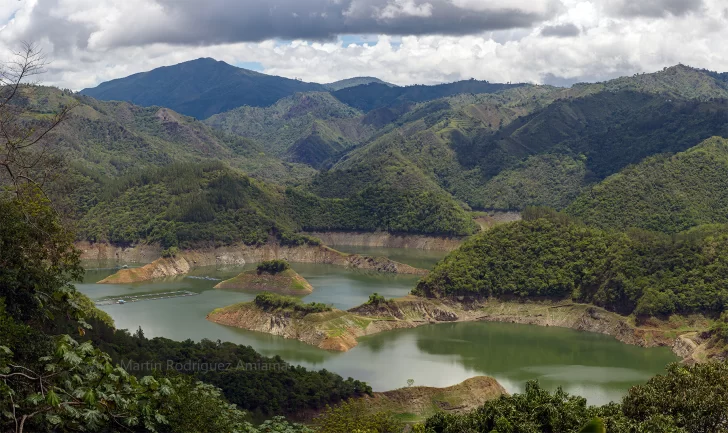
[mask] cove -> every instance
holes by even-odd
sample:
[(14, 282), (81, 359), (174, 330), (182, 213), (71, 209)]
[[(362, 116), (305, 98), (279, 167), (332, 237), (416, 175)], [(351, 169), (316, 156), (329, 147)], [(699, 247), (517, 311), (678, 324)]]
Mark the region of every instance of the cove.
[[(668, 348), (644, 348), (623, 344), (609, 336), (566, 329), (512, 324), (479, 322), (442, 324), (392, 331), (361, 338), (358, 346), (345, 353), (326, 352), (298, 341), (223, 326), (207, 321), (205, 317), (212, 309), (254, 299), (255, 293), (232, 292), (212, 289), (218, 281), (204, 278), (225, 279), (253, 266), (197, 269), (187, 276), (145, 283), (122, 285), (101, 285), (93, 283), (115, 272), (107, 263), (89, 263), (85, 281), (77, 287), (96, 301), (111, 297), (185, 290), (198, 294), (193, 296), (102, 306), (114, 319), (118, 328), (134, 331), (141, 326), (147, 337), (161, 336), (177, 340), (208, 338), (248, 345), (266, 355), (279, 355), (289, 362), (311, 368), (328, 370), (368, 382), (377, 392), (406, 386), (407, 379), (413, 379), (416, 385), (450, 386), (476, 375), (493, 375), (510, 393), (522, 391), (527, 380), (537, 379), (549, 390), (561, 386), (569, 392), (583, 396), (593, 405), (619, 400), (631, 386), (645, 382), (648, 378), (663, 371), (666, 364), (679, 360)], [(370, 294), (377, 292), (389, 298), (403, 296), (416, 284), (418, 277), (358, 271), (330, 265), (292, 263), (292, 267), (315, 287), (314, 292), (303, 299), (307, 302), (315, 301), (333, 304), (336, 308), (347, 309), (365, 302)], [(431, 267), (444, 253), (382, 248), (348, 247), (347, 251), (388, 257), (414, 266)]]

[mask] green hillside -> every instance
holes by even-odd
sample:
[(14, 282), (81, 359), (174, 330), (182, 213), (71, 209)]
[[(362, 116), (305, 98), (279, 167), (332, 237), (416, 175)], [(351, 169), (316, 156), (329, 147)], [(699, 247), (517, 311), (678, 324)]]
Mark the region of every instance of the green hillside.
[(623, 314), (635, 313), (640, 316), (667, 316), (674, 313), (683, 314), (700, 313), (714, 315), (724, 311), (728, 298), (728, 232), (726, 226), (716, 226), (695, 230), (672, 237), (646, 232), (611, 232), (589, 227), (562, 214), (530, 208), (524, 215), (524, 221), (500, 226), (474, 237), (439, 263), (429, 275), (422, 279), (415, 290), (417, 294), (434, 297), (449, 296), (496, 297), (506, 299), (534, 299), (571, 300), (598, 305)]
[(676, 233), (698, 225), (710, 223), (728, 223), (728, 141), (715, 136), (686, 151), (672, 155), (660, 155), (648, 158), (644, 161), (607, 178), (584, 193), (568, 207), (567, 212), (580, 218), (588, 224), (600, 227), (623, 230), (632, 227), (667, 233)]
[(282, 98), (298, 92), (317, 91), (325, 90), (322, 85), (280, 77), (267, 75), (233, 66), (210, 58), (201, 58), (175, 65), (167, 66), (102, 83), (94, 88), (85, 89), (80, 93), (102, 100), (128, 101), (140, 106), (160, 106), (170, 108), (178, 112), (201, 119), (245, 105), (254, 106), (268, 106)]
[(210, 126), (234, 135), (250, 138), (265, 144), (266, 151), (273, 155), (285, 158), (292, 161), (305, 163), (317, 167), (334, 155), (370, 136), (376, 128), (370, 122), (365, 123), (361, 112), (342, 103), (328, 93), (317, 92), (298, 94), (282, 99), (272, 106), (266, 108), (250, 107), (241, 107), (231, 111), (215, 115), (204, 121)]
[(447, 192), (474, 208), (522, 209), (529, 205), (545, 205), (563, 209), (586, 187), (652, 155), (668, 152), (681, 152), (714, 135), (728, 137), (728, 101), (724, 83), (705, 71), (679, 66), (657, 73), (624, 78), (603, 83), (579, 85), (571, 89), (562, 89), (545, 86), (526, 86), (485, 95), (459, 95), (416, 105), (380, 131), (367, 143), (355, 148), (341, 158), (330, 170), (340, 172), (340, 183), (347, 184), (346, 173), (356, 173), (391, 151), (396, 151)]
[[(49, 191), (62, 215), (77, 224), (79, 239), (128, 245), (140, 242), (158, 242), (167, 247), (267, 242), (270, 235), (285, 243), (302, 241), (295, 233), (304, 228), (326, 228), (346, 230), (387, 230), (415, 233), (448, 234), (470, 234), (475, 228), (472, 218), (451, 197), (418, 172), (417, 182), (425, 181), (428, 187), (411, 191), (407, 185), (390, 186), (388, 178), (381, 178), (381, 183), (366, 191), (354, 191), (331, 206), (327, 198), (314, 195), (303, 186), (286, 190), (278, 185), (305, 185), (315, 172), (311, 168), (266, 155), (262, 146), (249, 139), (215, 130), (203, 123), (165, 108), (141, 107), (124, 102), (106, 102), (83, 96), (76, 96), (51, 88), (36, 88), (23, 101), (30, 109), (29, 116), (46, 116), (62, 104), (78, 104), (70, 118), (52, 133), (52, 149), (69, 163)], [(326, 108), (330, 102), (347, 114), (355, 115), (356, 126), (371, 130), (376, 120), (362, 115), (325, 94), (301, 94), (277, 104), (276, 108), (287, 107), (281, 117), (296, 116), (310, 122), (313, 133), (295, 143), (285, 152), (313, 165), (344, 149), (339, 144), (324, 140), (326, 121), (315, 118), (311, 111), (316, 107)], [(352, 125), (341, 123), (341, 131)]]
[[(584, 191), (603, 179), (656, 154), (684, 151), (713, 135), (728, 137), (728, 99), (723, 99), (726, 81), (708, 72), (680, 66), (660, 72), (565, 89), (548, 86), (512, 86), (496, 93), (461, 94), (419, 103), (412, 101), (432, 94), (437, 86), (412, 86), (405, 97), (365, 113), (340, 101), (336, 92), (295, 93), (268, 107), (240, 107), (200, 122), (165, 108), (144, 108), (121, 102), (102, 102), (84, 96), (72, 119), (57, 132), (57, 141), (75, 163), (62, 196), (75, 219), (90, 216), (81, 233), (87, 238), (127, 243), (145, 240), (162, 241), (168, 233), (180, 233), (163, 243), (189, 245), (204, 243), (259, 242), (270, 235), (288, 237), (301, 230), (386, 230), (390, 232), (465, 235), (478, 231), (469, 212), (470, 208), (519, 210), (534, 204), (565, 210)], [(673, 233), (701, 223), (724, 222), (719, 212), (700, 211), (713, 203), (705, 198), (703, 208), (672, 200), (684, 209), (667, 217), (643, 202), (628, 222), (613, 213), (625, 204), (604, 197), (604, 210), (588, 212), (596, 203), (586, 202), (587, 192), (569, 210), (595, 226), (611, 228), (634, 226)], [(262, 195), (249, 191), (240, 194), (251, 201), (234, 205), (223, 201), (216, 207), (209, 197), (217, 195), (209, 173), (191, 173), (187, 191), (160, 177), (158, 167), (203, 162), (234, 177), (246, 175)], [(76, 97), (49, 89), (43, 97), (34, 99), (36, 116)], [(176, 209), (192, 201), (208, 213), (199, 221)], [(484, 83), (470, 81), (440, 88), (441, 92), (476, 90)], [(133, 176), (146, 179), (123, 188), (113, 198), (103, 191)], [(240, 212), (256, 215), (243, 224)], [(154, 204), (150, 198), (157, 194), (164, 198)], [(695, 200), (702, 196), (686, 189)], [(721, 194), (704, 193), (718, 200)]]
[(585, 162), (585, 157), (574, 158), (568, 155), (555, 153), (531, 156), (509, 169), (505, 169), (486, 182), (482, 190), (482, 199), (481, 206), (485, 208), (506, 210), (517, 209), (523, 209), (526, 205), (545, 206), (562, 209), (569, 205), (579, 194), (588, 183)]
[(222, 133), (190, 117), (182, 115), (166, 108), (137, 106), (126, 102), (106, 102), (83, 96), (75, 95), (50, 87), (26, 88), (21, 103), (28, 107), (30, 117), (50, 116), (62, 105), (76, 105), (69, 117), (52, 132), (49, 145), (56, 152), (77, 166), (81, 166), (104, 177), (121, 175), (133, 169), (166, 165), (174, 162), (211, 160), (222, 160), (257, 177), (274, 182), (299, 182), (313, 175), (313, 170), (303, 165), (289, 164), (264, 154), (260, 145), (248, 139)]
[(179, 246), (186, 247), (207, 245), (212, 246), (235, 243), (258, 244), (267, 242), (271, 235), (276, 235), (282, 240), (297, 239), (293, 234), (296, 226), (286, 209), (284, 197), (281, 190), (245, 176), (219, 162), (210, 161), (202, 163), (181, 163), (136, 172), (104, 183), (98, 197), (98, 202), (80, 219), (78, 236), (82, 239), (98, 242), (102, 241), (125, 245), (141, 242), (159, 242), (165, 247)]

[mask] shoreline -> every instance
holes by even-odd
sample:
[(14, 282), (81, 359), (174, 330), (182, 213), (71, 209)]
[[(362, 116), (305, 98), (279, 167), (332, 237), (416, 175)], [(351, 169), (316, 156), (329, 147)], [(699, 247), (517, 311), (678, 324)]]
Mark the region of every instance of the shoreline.
[(394, 234), (387, 232), (357, 232), (315, 231), (304, 233), (320, 239), (323, 244), (334, 247), (339, 246), (357, 246), (391, 248), (419, 249), (421, 250), (450, 252), (458, 248), (468, 237), (423, 235), (411, 234)]
[(668, 347), (686, 363), (704, 362), (704, 358), (695, 355), (705, 355), (705, 344), (698, 336), (704, 329), (696, 322), (695, 329), (674, 329), (633, 325), (628, 318), (591, 305), (568, 302), (556, 303), (535, 302), (523, 303), (493, 300), (467, 303), (451, 300), (423, 298), (409, 295), (377, 306), (365, 304), (345, 311), (337, 310), (327, 313), (298, 317), (282, 312), (271, 312), (261, 311), (249, 303), (237, 304), (217, 309), (208, 314), (207, 319), (216, 323), (298, 340), (325, 350), (348, 351), (358, 344), (358, 338), (395, 329), (411, 328), (440, 323), (473, 322), (498, 322), (560, 327), (612, 336), (622, 343), (644, 347)]
[(428, 271), (382, 257), (373, 257), (344, 253), (324, 245), (283, 246), (271, 243), (259, 246), (236, 245), (216, 248), (185, 250), (179, 252), (172, 257), (160, 257), (161, 249), (155, 246), (143, 245), (128, 248), (114, 247), (107, 244), (81, 244), (77, 246), (82, 252), (82, 259), (109, 260), (129, 260), (156, 257), (152, 262), (137, 268), (123, 269), (98, 282), (104, 284), (127, 284), (186, 274), (194, 268), (206, 266), (225, 266), (230, 265), (241, 266), (247, 263), (256, 263), (276, 259), (281, 259), (293, 263), (316, 263), (337, 265), (348, 268), (390, 273), (417, 275), (426, 275)]

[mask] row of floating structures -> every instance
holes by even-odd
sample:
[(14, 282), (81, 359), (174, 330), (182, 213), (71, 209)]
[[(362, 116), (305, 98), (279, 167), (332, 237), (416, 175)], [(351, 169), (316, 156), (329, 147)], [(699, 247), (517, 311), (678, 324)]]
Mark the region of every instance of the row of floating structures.
[(158, 300), (182, 297), (193, 296), (197, 295), (198, 293), (190, 291), (180, 290), (181, 291), (176, 291), (157, 293), (134, 295), (108, 298), (96, 301), (94, 305), (100, 306), (104, 305), (123, 304), (131, 302)]

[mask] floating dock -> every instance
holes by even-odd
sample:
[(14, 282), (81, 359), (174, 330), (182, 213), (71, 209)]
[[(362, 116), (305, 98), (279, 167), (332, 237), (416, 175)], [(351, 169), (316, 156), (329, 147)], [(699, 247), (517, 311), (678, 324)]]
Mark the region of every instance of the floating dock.
[(154, 293), (135, 295), (116, 297), (111, 297), (95, 301), (95, 305), (99, 306), (119, 304), (124, 304), (133, 302), (157, 300), (169, 299), (181, 297), (194, 296), (199, 293), (188, 291), (172, 291), (170, 292)]

